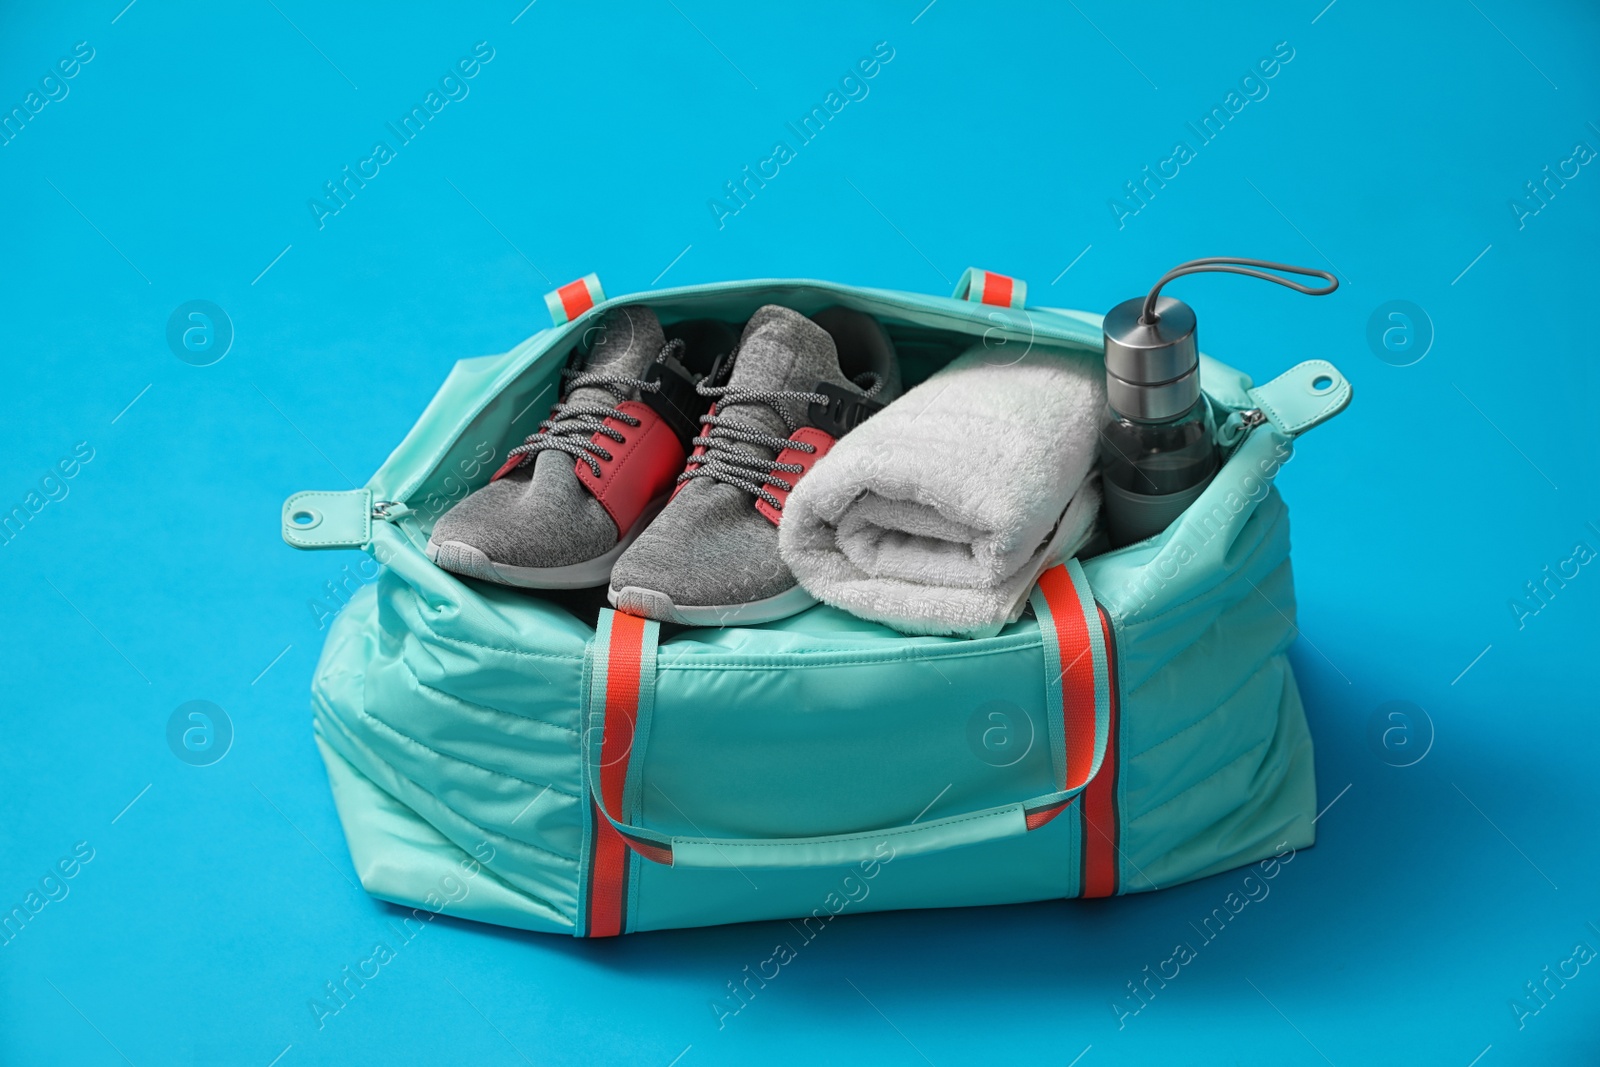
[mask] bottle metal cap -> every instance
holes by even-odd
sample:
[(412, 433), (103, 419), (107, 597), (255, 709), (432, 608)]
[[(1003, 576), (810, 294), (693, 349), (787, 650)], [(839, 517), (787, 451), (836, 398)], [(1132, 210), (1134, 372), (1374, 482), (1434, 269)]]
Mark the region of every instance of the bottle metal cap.
[(1155, 304), (1157, 320), (1153, 325), (1140, 322), (1145, 299), (1139, 296), (1118, 304), (1106, 315), (1103, 324), (1108, 402), (1113, 409), (1126, 417), (1158, 422), (1184, 413), (1200, 395), (1195, 314), (1187, 304), (1169, 297), (1159, 297)]

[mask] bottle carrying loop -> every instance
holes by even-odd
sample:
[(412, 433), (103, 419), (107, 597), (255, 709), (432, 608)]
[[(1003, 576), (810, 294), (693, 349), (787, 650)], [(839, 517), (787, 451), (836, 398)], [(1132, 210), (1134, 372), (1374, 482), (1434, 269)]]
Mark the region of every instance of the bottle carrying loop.
[[(1233, 257), (1204, 257), (1185, 262), (1170, 270), (1157, 281), (1144, 300), (1139, 322), (1144, 326), (1154, 326), (1159, 318), (1156, 309), (1157, 297), (1165, 285), (1179, 277), (1197, 273), (1219, 272), (1232, 273), (1253, 277), (1285, 286), (1306, 295), (1318, 296), (1332, 294), (1338, 287), (1338, 280), (1333, 274), (1321, 270), (1256, 259)], [(1314, 288), (1274, 274), (1267, 274), (1265, 270), (1323, 279), (1328, 283), (1325, 287)]]

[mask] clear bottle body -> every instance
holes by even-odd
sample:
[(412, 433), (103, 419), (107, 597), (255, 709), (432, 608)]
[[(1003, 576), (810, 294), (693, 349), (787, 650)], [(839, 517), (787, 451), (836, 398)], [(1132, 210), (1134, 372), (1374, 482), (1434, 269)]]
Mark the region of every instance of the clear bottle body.
[(1201, 395), (1189, 409), (1172, 419), (1151, 422), (1130, 418), (1107, 406), (1099, 445), (1109, 539), (1115, 548), (1161, 533), (1198, 497), (1220, 467), (1209, 403)]

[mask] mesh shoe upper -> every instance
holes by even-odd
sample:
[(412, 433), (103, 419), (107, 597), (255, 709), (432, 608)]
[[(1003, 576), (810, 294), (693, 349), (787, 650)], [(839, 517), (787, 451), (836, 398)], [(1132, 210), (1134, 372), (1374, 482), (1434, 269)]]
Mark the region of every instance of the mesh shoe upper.
[[(615, 546), (623, 534), (599, 500), (577, 478), (574, 454), (553, 450), (540, 453), (460, 501), (436, 523), (430, 540), (435, 544), (456, 541), (480, 550), (494, 562), (518, 567), (547, 568), (567, 566), (596, 558)], [(591, 346), (583, 372), (642, 378), (665, 342), (657, 316), (647, 307), (616, 308), (605, 316)], [(572, 389), (561, 399), (568, 405), (612, 408), (620, 400), (615, 393), (595, 385)], [(447, 566), (447, 557), (441, 553), (440, 563)], [(629, 398), (639, 399), (635, 389)]]
[[(612, 572), (612, 590), (636, 587), (663, 593), (679, 606), (739, 605), (775, 596), (795, 586), (794, 579), (779, 557), (777, 526), (755, 509), (756, 495), (746, 488), (712, 476), (686, 477), (671, 502), (618, 561)], [(770, 397), (739, 402), (739, 393), (812, 392), (823, 382), (861, 397), (867, 393), (844, 375), (832, 334), (800, 313), (773, 304), (759, 309), (746, 326), (728, 383), (734, 403), (717, 404), (718, 421), (781, 439), (789, 437), (792, 425), (805, 426), (809, 404), (802, 398)], [(743, 457), (738, 462), (761, 468), (777, 456), (778, 448), (740, 440), (728, 446)], [(897, 393), (899, 375), (893, 372), (892, 350), (888, 348), (887, 368), (871, 371), (882, 381), (891, 377)], [(880, 389), (878, 399), (893, 399)]]

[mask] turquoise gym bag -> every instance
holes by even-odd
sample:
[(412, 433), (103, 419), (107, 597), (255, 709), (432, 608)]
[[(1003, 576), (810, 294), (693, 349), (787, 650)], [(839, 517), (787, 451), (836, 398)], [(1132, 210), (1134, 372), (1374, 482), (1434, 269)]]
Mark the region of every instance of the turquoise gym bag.
[(665, 323), (708, 316), (739, 323), (768, 302), (810, 313), (839, 303), (877, 316), (895, 341), (909, 386), (974, 344), (1050, 347), (1073, 359), (1102, 360), (1100, 316), (1026, 306), (1023, 282), (970, 270), (952, 299), (807, 281), (746, 281), (654, 291), (607, 301), (593, 274), (547, 297), (556, 324), (504, 354), (460, 361), (414, 427), (362, 490), (291, 495), (282, 509), (284, 539), (299, 549), (364, 549), (382, 568), (332, 622), (313, 685), (314, 729), (355, 868), (370, 894), (405, 906), (527, 929), (587, 936), (778, 918), (802, 919), (808, 930), (842, 913), (1107, 896), (1171, 886), (1311, 845), (1315, 804), (1312, 745), (1286, 651), (1296, 636), (1287, 509), (1273, 484), (1297, 437), (1347, 405), (1351, 386), (1330, 363), (1311, 359), (1264, 386), (1204, 355), (1200, 371), (1227, 461), (1200, 498), (1160, 536), (1046, 571), (1020, 621), (985, 639), (908, 637), (823, 605), (771, 625), (724, 629), (668, 627), (605, 609), (602, 593), (535, 595), (439, 570), (422, 552), (435, 519), (488, 478), (553, 405), (563, 363), (607, 307), (647, 303)]

